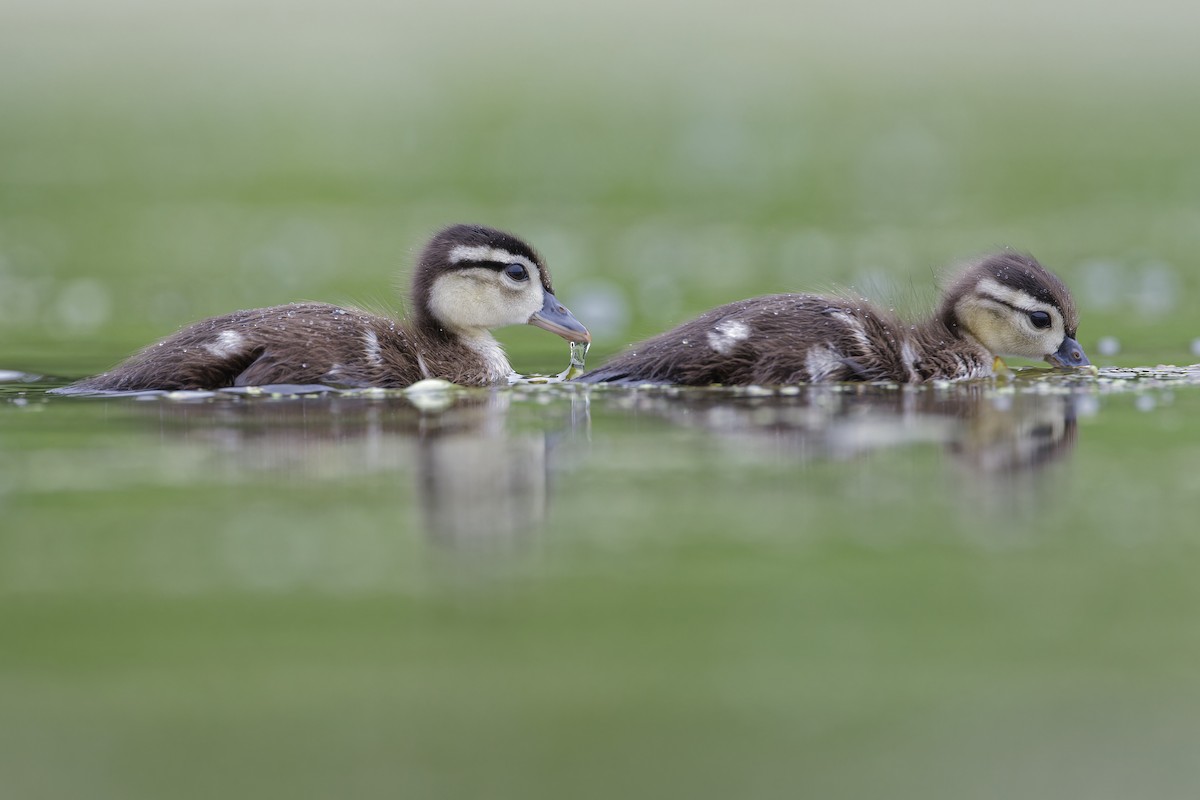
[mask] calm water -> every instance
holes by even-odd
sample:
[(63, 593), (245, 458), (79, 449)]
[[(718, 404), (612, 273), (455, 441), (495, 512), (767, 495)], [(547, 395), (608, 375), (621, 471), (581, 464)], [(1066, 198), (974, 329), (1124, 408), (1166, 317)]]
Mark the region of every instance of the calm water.
[[(1200, 66), (1194, 41), (1200, 10), (1184, 4), (1009, 3), (987, 8), (942, 0), (881, 4), (652, 2), (336, 3), (8, 0), (0, 15), (0, 798), (655, 798), (1192, 798), (1200, 795), (1200, 391), (1196, 369), (1102, 370), (1098, 377), (1023, 371), (1015, 381), (917, 389), (798, 389), (790, 393), (594, 389), (549, 383), (480, 391), (58, 398), (34, 375), (89, 375), (191, 320), (303, 299), (400, 312), (393, 286), (429, 233), (457, 220), (509, 228), (536, 244), (552, 268), (556, 293), (596, 337), (591, 362), (716, 305), (759, 294), (852, 287), (907, 316), (934, 308), (941, 269), (1005, 245), (1033, 253), (1071, 285), (1081, 312), (1080, 342), (1097, 363), (1128, 366), (1200, 360)], [(551, 373), (567, 366), (561, 341), (541, 330), (500, 332), (518, 370)]]
[(13, 796), (350, 796), (521, 797), (889, 795), (958, 797), (1183, 796), (1200, 784), (1200, 643), (1195, 622), (1200, 561), (1200, 371), (1191, 369), (1103, 370), (1098, 377), (1021, 370), (1014, 380), (938, 387), (796, 387), (780, 390), (615, 390), (548, 383), (487, 391), (226, 393), (55, 399), (32, 376), (9, 373), (0, 387), (0, 772)]

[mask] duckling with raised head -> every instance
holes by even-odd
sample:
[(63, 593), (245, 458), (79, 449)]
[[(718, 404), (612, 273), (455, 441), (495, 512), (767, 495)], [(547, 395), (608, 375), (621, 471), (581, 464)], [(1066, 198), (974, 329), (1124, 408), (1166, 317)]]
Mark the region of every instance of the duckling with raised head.
[(589, 333), (554, 296), (549, 270), (534, 249), (516, 236), (487, 227), (461, 224), (449, 227), (434, 235), (420, 255), (411, 280), (409, 317), (404, 321), (322, 303), (300, 303), (235, 312), (197, 322), (139, 352), (110, 371), (65, 387), (62, 392), (213, 389), (234, 386), (320, 383), (356, 387), (403, 387), (425, 378), (440, 378), (463, 385), (486, 385), (505, 381), (513, 370), (502, 348), (489, 332), (492, 328), (525, 323), (541, 327), (573, 342), (590, 342)]
[(634, 346), (577, 380), (593, 382), (750, 385), (850, 381), (890, 381), (904, 383), (985, 377), (992, 374), (996, 356), (1015, 356), (1045, 360), (1056, 366), (1084, 366), (1090, 363), (1076, 339), (1079, 313), (1065, 284), (1030, 256), (1006, 250), (973, 264), (946, 286), (937, 312), (930, 318), (912, 325), (860, 298), (786, 294), (752, 298), (715, 308), (676, 328)]

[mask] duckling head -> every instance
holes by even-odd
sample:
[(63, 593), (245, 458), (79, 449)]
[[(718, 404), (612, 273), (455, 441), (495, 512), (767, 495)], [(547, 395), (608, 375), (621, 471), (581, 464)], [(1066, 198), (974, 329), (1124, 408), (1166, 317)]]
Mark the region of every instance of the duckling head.
[(572, 342), (590, 343), (590, 333), (554, 295), (549, 271), (535, 249), (516, 236), (484, 226), (460, 224), (446, 228), (435, 235), (422, 252), (413, 276), (412, 295), (414, 314), (452, 332), (472, 336), (481, 335), (489, 329), (518, 324), (530, 324), (550, 331)]
[(1010, 251), (1006, 251), (989, 257), (969, 268), (945, 290), (940, 315), (951, 330), (962, 329), (995, 355), (1041, 359), (1060, 367), (1087, 366), (1090, 362), (1076, 339), (1078, 313), (1068, 288), (1061, 280), (1030, 256)]

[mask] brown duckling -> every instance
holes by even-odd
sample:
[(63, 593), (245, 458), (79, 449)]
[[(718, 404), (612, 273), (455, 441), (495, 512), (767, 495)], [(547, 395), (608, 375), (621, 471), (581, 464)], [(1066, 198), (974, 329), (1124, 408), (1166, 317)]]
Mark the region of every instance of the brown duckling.
[(1030, 256), (1004, 250), (969, 267), (946, 287), (937, 312), (930, 318), (912, 325), (860, 298), (791, 294), (764, 296), (720, 306), (672, 330), (641, 343), (578, 379), (583, 382), (656, 383), (707, 385), (791, 384), (800, 382), (885, 381), (909, 383), (991, 376), (996, 356), (1007, 355), (1043, 359), (1057, 366), (1082, 366), (1090, 363), (1076, 339), (1078, 313), (1066, 285)]
[(501, 345), (489, 334), (489, 329), (528, 322), (574, 342), (590, 342), (590, 334), (554, 296), (549, 271), (534, 249), (516, 236), (483, 226), (459, 224), (438, 232), (422, 251), (411, 279), (410, 314), (404, 322), (355, 309), (317, 303), (301, 303), (235, 312), (197, 322), (144, 349), (110, 371), (65, 387), (61, 392), (215, 389), (224, 387), (278, 384), (328, 384), (357, 387), (404, 387), (425, 378), (439, 378), (463, 385), (486, 385), (505, 381), (513, 371)]

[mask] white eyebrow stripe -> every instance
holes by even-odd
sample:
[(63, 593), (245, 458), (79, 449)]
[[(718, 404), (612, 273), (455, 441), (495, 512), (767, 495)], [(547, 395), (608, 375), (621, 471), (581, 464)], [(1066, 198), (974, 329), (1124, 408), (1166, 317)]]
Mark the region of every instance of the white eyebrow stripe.
[(992, 279), (985, 279), (978, 284), (977, 289), (978, 294), (986, 298), (1006, 304), (1024, 311), (1035, 311), (1040, 310), (1048, 312), (1061, 320), (1061, 316), (1056, 308), (1050, 304), (1040, 301), (1026, 293), (1007, 287)]
[(458, 245), (450, 251), (449, 260), (452, 265), (465, 261), (474, 262), (492, 262), (504, 264), (511, 263), (519, 263), (523, 265), (533, 274), (539, 273), (538, 267), (529, 259), (523, 256), (511, 253), (504, 249), (482, 245), (476, 246)]

